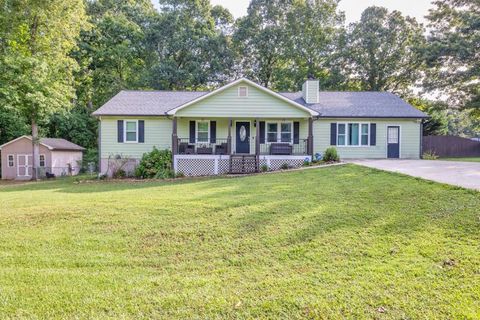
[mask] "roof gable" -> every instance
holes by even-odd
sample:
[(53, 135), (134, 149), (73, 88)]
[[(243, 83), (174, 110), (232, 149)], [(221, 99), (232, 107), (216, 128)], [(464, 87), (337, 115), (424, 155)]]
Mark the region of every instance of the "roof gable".
[[(244, 78), (241, 78), (202, 96), (195, 99), (169, 111), (168, 115), (177, 115), (198, 114), (198, 111), (191, 111), (195, 108), (206, 109), (205, 105), (207, 102), (212, 104), (212, 108), (208, 108), (210, 112), (215, 112), (215, 108), (220, 109), (220, 104), (230, 104), (223, 106), (230, 108), (226, 111), (233, 113), (242, 113), (242, 115), (252, 117), (262, 115), (264, 111), (268, 113), (277, 108), (278, 116), (284, 116), (281, 114), (287, 110), (281, 110), (286, 107), (293, 110), (292, 115), (313, 116), (319, 114), (311, 109), (281, 95), (254, 82)], [(241, 97), (237, 94), (239, 87), (248, 87), (248, 97)], [(273, 110), (263, 110), (262, 108), (269, 108)], [(275, 105), (269, 105), (268, 101), (274, 104)], [(190, 112), (182, 111), (188, 109)], [(235, 109), (235, 107), (240, 107), (240, 109)]]
[[(167, 114), (181, 116), (207, 116), (228, 117), (232, 116), (239, 117), (263, 117), (267, 116), (274, 117), (310, 117), (318, 114), (317, 112), (268, 89), (261, 86), (247, 79), (242, 78), (207, 94), (201, 96), (179, 107), (170, 110)], [(240, 87), (246, 87), (248, 91), (247, 97), (240, 97), (238, 91)]]

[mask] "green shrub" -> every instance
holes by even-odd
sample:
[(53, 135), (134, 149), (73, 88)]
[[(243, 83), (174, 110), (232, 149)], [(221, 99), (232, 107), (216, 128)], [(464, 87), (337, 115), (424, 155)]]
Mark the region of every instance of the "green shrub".
[(172, 167), (172, 155), (171, 151), (167, 150), (159, 150), (154, 147), (152, 151), (143, 155), (141, 160), (139, 164), (135, 170), (135, 177), (143, 179), (149, 179), (154, 178), (159, 179), (172, 178), (175, 176)]
[(260, 166), (260, 171), (263, 172), (267, 172), (269, 169), (268, 165), (264, 164)]
[(323, 156), (323, 161), (328, 162), (338, 162), (340, 159), (337, 152), (336, 148), (332, 147), (328, 147), (330, 148), (327, 148)]
[(422, 156), (423, 159), (428, 160), (437, 160), (439, 158), (437, 154), (432, 150), (427, 150), (429, 151), (424, 152)]
[(283, 163), (280, 168), (283, 170), (286, 170), (290, 168), (288, 164), (289, 163)]
[(117, 170), (113, 173), (112, 177), (115, 179), (121, 179), (126, 178), (127, 174), (125, 170), (121, 169), (118, 170)]

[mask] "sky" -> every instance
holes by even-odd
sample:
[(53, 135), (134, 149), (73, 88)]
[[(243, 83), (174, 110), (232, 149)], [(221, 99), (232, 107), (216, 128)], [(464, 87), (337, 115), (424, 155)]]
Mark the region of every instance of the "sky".
[[(348, 23), (359, 20), (360, 17), (363, 10), (368, 7), (373, 5), (386, 7), (390, 10), (399, 10), (405, 15), (417, 18), (419, 22), (425, 23), (424, 16), (428, 13), (428, 9), (432, 8), (431, 0), (341, 0), (339, 7), (340, 10), (345, 12), (346, 18), (346, 22)], [(218, 4), (228, 8), (235, 18), (241, 17), (246, 14), (247, 8), (251, 0), (211, 0), (212, 5), (216, 5)]]

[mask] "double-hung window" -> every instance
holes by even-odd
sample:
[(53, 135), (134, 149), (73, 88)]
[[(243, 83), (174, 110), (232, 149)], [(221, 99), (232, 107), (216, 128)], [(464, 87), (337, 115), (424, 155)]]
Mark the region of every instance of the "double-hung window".
[(292, 142), (292, 123), (281, 123), (281, 131), (280, 136), (281, 134), (280, 141), (283, 142), (288, 142), (288, 143)]
[(293, 133), (292, 122), (278, 122), (280, 123), (272, 122), (267, 123), (266, 137), (267, 142), (280, 142), (291, 143), (292, 141)]
[(358, 146), (359, 144), (359, 124), (357, 123), (349, 123), (348, 126), (348, 145), (354, 146)]
[(14, 155), (8, 155), (8, 167), (13, 167), (14, 165)]
[(197, 138), (196, 136), (197, 142), (201, 142), (205, 143), (209, 142), (209, 121), (198, 121), (197, 124)]
[(267, 142), (277, 142), (278, 132), (278, 124), (276, 123), (268, 123), (267, 126)]
[(361, 145), (364, 146), (368, 146), (369, 144), (369, 124), (364, 123), (362, 124), (361, 125)]
[(337, 126), (337, 145), (342, 146), (369, 146), (369, 137), (370, 129), (368, 123), (339, 123)]
[(40, 156), (39, 154), (39, 163), (40, 167), (45, 167), (45, 155), (41, 154)]
[(138, 122), (135, 120), (129, 121), (131, 120), (125, 120), (125, 142), (131, 142), (133, 143), (138, 142)]
[(338, 130), (337, 128), (338, 135), (337, 140), (337, 144), (342, 146), (346, 145), (346, 124), (341, 123), (343, 124), (338, 124)]

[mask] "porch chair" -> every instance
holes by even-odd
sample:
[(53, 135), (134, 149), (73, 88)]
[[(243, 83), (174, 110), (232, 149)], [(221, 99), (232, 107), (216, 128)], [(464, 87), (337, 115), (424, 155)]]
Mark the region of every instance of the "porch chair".
[(215, 154), (218, 155), (225, 155), (227, 154), (228, 144), (229, 143), (222, 143), (220, 144), (215, 146)]
[(195, 149), (193, 145), (189, 145), (188, 143), (180, 143), (179, 146), (179, 154), (193, 154), (195, 153)]

